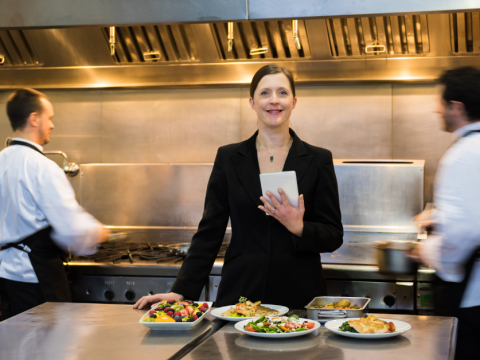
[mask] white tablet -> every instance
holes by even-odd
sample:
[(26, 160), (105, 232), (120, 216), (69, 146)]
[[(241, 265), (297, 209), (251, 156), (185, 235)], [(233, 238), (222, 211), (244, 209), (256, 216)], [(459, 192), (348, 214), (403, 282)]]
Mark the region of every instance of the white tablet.
[(268, 173), (260, 174), (260, 179), (262, 190), (263, 196), (271, 203), (270, 199), (266, 194), (267, 191), (270, 191), (277, 198), (280, 203), (283, 203), (280, 196), (277, 189), (281, 188), (285, 193), (289, 202), (292, 207), (298, 207), (298, 199), (299, 195), (297, 182), (296, 175), (295, 171), (285, 171), (287, 172)]

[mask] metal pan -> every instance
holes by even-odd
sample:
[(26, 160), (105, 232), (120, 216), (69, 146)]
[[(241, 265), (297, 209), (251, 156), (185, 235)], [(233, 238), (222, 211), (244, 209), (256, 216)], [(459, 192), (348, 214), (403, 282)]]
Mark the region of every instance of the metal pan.
[(391, 241), (385, 241), (377, 242), (375, 245), (377, 256), (377, 260), (379, 268), (379, 272), (382, 274), (392, 275), (403, 274), (415, 274), (418, 268), (418, 264), (413, 259), (407, 255), (408, 252), (413, 250), (418, 246), (418, 242), (410, 241), (393, 240)]
[(105, 241), (108, 242), (122, 242), (128, 239), (128, 234), (124, 232), (119, 232), (121, 233), (111, 233)]
[(170, 249), (170, 252), (175, 255), (184, 257), (186, 256), (191, 245), (190, 243), (177, 243), (179, 244), (174, 244), (166, 245), (165, 247)]
[[(318, 321), (324, 321), (341, 318), (362, 317), (368, 312), (368, 305), (371, 299), (364, 297), (350, 297), (328, 296), (321, 296), (313, 299), (309, 304), (304, 307), (307, 309), (307, 318)], [(325, 305), (332, 302), (336, 303), (341, 300), (348, 300), (356, 306), (361, 306), (361, 309), (327, 309), (313, 308), (317, 306)]]

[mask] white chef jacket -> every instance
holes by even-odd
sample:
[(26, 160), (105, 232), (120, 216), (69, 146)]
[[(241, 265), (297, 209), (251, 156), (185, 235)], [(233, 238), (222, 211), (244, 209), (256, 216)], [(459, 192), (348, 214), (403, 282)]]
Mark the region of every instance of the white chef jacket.
[[(85, 212), (75, 199), (74, 191), (61, 168), (48, 158), (31, 148), (19, 145), (14, 145), (0, 151), (0, 247), (12, 242), (16, 242), (33, 234), (51, 225), (53, 229), (50, 235), (53, 241), (60, 247), (73, 253), (86, 255), (94, 253), (93, 245), (99, 240), (101, 224), (89, 214)], [(13, 248), (0, 251), (0, 278), (29, 283), (38, 283), (37, 277), (26, 252)], [(33, 145), (43, 152), (42, 146), (24, 139), (17, 138), (13, 140), (23, 141)]]
[[(450, 147), (441, 160), (438, 169), (435, 181), (435, 201), (437, 209), (435, 217), (435, 233), (429, 237), (420, 248), (421, 257), (435, 269), (438, 276), (445, 281), (454, 282), (461, 282), (465, 276), (464, 264), (476, 248), (480, 247), (480, 133), (472, 133), (465, 137), (461, 137), (471, 130), (480, 130), (480, 122), (475, 122), (459, 129), (453, 134), (459, 139)], [(461, 303), (461, 307), (469, 307), (480, 306), (480, 263), (478, 259), (474, 265), (471, 276)]]

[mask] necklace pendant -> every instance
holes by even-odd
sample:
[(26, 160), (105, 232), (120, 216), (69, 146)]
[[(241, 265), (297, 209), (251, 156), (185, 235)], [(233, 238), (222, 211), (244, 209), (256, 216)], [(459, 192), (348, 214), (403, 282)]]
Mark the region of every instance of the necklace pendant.
[(270, 162), (273, 162), (274, 158), (274, 157), (272, 154), (270, 157)]

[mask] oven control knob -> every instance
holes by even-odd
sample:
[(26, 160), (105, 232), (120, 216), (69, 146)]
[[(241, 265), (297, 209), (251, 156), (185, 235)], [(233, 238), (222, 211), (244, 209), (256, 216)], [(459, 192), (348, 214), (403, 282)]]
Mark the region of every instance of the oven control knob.
[(384, 303), (389, 307), (391, 307), (395, 304), (396, 300), (392, 295), (386, 295), (383, 299)]
[(135, 292), (132, 290), (127, 290), (125, 293), (125, 298), (130, 301), (133, 301), (135, 298)]
[(108, 300), (110, 301), (114, 299), (115, 293), (111, 290), (106, 290), (104, 293), (104, 297)]

